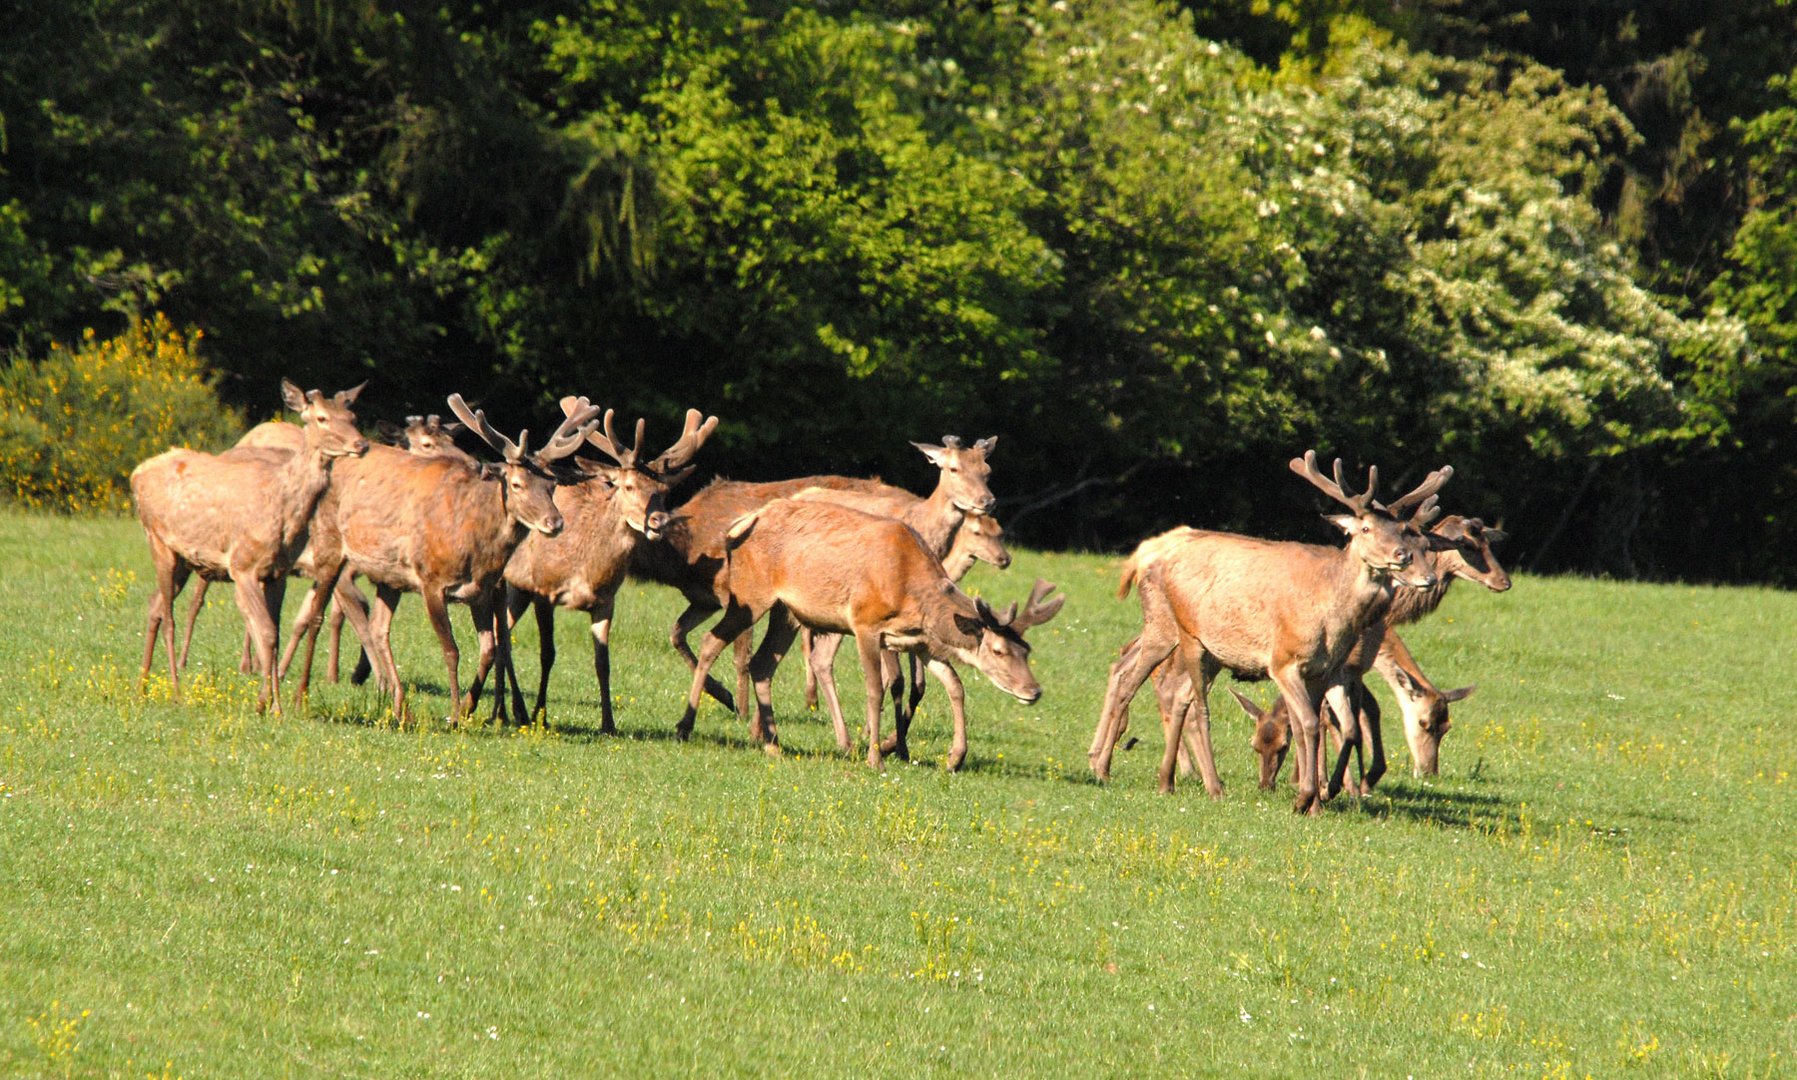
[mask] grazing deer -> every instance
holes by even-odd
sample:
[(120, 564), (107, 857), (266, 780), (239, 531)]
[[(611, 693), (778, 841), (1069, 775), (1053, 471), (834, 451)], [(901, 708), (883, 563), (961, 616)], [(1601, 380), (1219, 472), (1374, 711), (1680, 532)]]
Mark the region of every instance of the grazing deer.
[[(639, 419), (634, 443), (626, 447), (612, 432), (612, 411), (606, 410), (602, 433), (589, 432), (587, 440), (616, 463), (612, 466), (571, 458), (577, 477), (557, 487), (554, 498), (565, 524), (558, 535), (531, 534), (516, 549), (505, 569), (510, 617), (514, 622), (527, 605), (534, 609), (539, 633), (540, 663), (539, 688), (532, 716), (545, 710), (548, 684), (555, 657), (554, 612), (556, 605), (589, 614), (601, 701), (601, 732), (616, 732), (610, 684), (609, 641), (615, 598), (639, 541), (658, 541), (667, 525), (666, 492), (693, 472), (692, 459), (717, 427), (717, 417), (703, 418), (699, 410), (688, 410), (681, 438), (651, 462), (642, 455), (645, 425)], [(561, 406), (570, 417), (580, 405), (575, 398), (562, 398)]]
[[(1473, 688), (1442, 692), (1429, 683), (1391, 627), (1418, 620), (1439, 606), (1456, 577), (1475, 582), (1495, 592), (1507, 591), (1512, 582), (1490, 547), (1506, 537), (1501, 530), (1485, 526), (1482, 520), (1451, 515), (1427, 528), (1427, 566), (1437, 581), (1429, 588), (1398, 587), (1383, 618), (1370, 625), (1344, 662), (1344, 675), (1327, 697), (1338, 738), (1343, 714), (1355, 717), (1363, 745), (1370, 747), (1371, 762), (1356, 790), (1370, 790), (1385, 771), (1379, 704), (1362, 682), (1369, 667), (1384, 675), (1398, 698), (1418, 775), (1435, 773), (1440, 739), (1449, 726), (1447, 706), (1468, 696)], [(1171, 723), (1172, 711), (1192, 708), (1193, 690), (1183, 662), (1176, 656), (1157, 667), (1153, 673), (1164, 726)], [(1180, 529), (1142, 544), (1134, 557), (1138, 572), (1167, 549), (1169, 540), (1178, 541)], [(1268, 737), (1262, 724), (1257, 730), (1254, 743), (1265, 773), (1270, 753), (1277, 749), (1282, 763), (1285, 740)], [(1196, 740), (1189, 726), (1180, 758), (1181, 774), (1191, 771)], [(1278, 701), (1265, 715), (1282, 726), (1290, 721), (1283, 704)], [(1124, 649), (1125, 659), (1132, 655), (1137, 643), (1133, 639)], [(1124, 660), (1112, 667), (1113, 681)], [(1261, 715), (1244, 705), (1257, 720)]]
[[(817, 633), (803, 628), (799, 639), (805, 666), (804, 690), (806, 707), (816, 709), (820, 690), (831, 716), (839, 747), (846, 753), (854, 748), (842, 711), (834, 677), (834, 662), (843, 637), (839, 634)], [(1003, 530), (995, 518), (985, 514), (966, 514), (942, 563), (949, 580), (959, 582), (978, 560), (1004, 569), (1010, 565), (1010, 555), (1003, 542)], [(882, 751), (905, 757), (908, 752), (906, 741), (909, 724), (924, 694), (924, 670), (916, 655), (911, 656), (908, 699), (901, 704), (902, 687), (897, 684), (896, 669), (887, 669), (885, 682), (894, 689), (895, 731)], [(847, 505), (854, 504), (831, 497), (827, 489), (808, 489), (793, 497), (798, 499), (832, 501)]]
[(958, 590), (914, 531), (901, 522), (828, 503), (781, 499), (741, 517), (727, 530), (727, 564), (717, 595), (726, 612), (705, 637), (678, 732), (684, 739), (692, 730), (708, 667), (724, 649), (766, 615), (770, 624), (750, 666), (758, 704), (750, 735), (777, 751), (771, 699), (771, 674), (801, 626), (855, 636), (867, 687), (868, 764), (877, 768), (882, 760), (879, 720), (884, 698), (880, 654), (887, 649), (923, 655), (950, 697), (956, 734), (945, 766), (952, 771), (962, 764), (967, 750), (964, 689), (950, 661), (959, 660), (980, 669), (997, 687), (1028, 705), (1040, 699), (1041, 689), (1030, 669), (1024, 631), (1053, 617), (1065, 598), (1048, 599), (1053, 586), (1039, 580), (1021, 614), (1014, 604), (1002, 615)]
[[(699, 666), (687, 639), (694, 628), (720, 609), (719, 580), (724, 568), (726, 532), (737, 519), (773, 500), (791, 496), (807, 488), (896, 490), (874, 481), (824, 475), (761, 484), (715, 479), (674, 512), (661, 543), (637, 546), (630, 569), (635, 576), (679, 589), (689, 604), (671, 628), (670, 642), (692, 669)], [(987, 484), (990, 468), (986, 460), (997, 438), (981, 439), (968, 448), (958, 438), (946, 435), (941, 445), (911, 443), (939, 467), (938, 484), (926, 501), (939, 511), (934, 525), (926, 521), (926, 530), (940, 529), (952, 514), (988, 512), (997, 502)], [(748, 641), (738, 643), (738, 694), (746, 716)], [(705, 678), (705, 691), (727, 708), (737, 710), (737, 699), (713, 678)]]
[(369, 445), (356, 428), (351, 406), (365, 384), (328, 396), (316, 390), (305, 392), (284, 379), (281, 386), (284, 403), (301, 416), (299, 452), (253, 449), (219, 455), (174, 448), (139, 464), (129, 478), (137, 511), (151, 550), (157, 582), (147, 616), (145, 652), (139, 679), (140, 690), (152, 664), (158, 632), (165, 633), (171, 685), (179, 696), (173, 602), (190, 574), (197, 571), (203, 580), (231, 578), (238, 607), (254, 640), (261, 679), (257, 708), (280, 711), (277, 663), (279, 596), (291, 567), (308, 542), (314, 511), (331, 481), (335, 461), (367, 452)]
[[(600, 411), (585, 403), (562, 423), (538, 453), (529, 452), (527, 431), (515, 443), (495, 430), (481, 411), (470, 411), (458, 394), (449, 396), (449, 405), (468, 428), (503, 456), (501, 464), (472, 467), (444, 457), (427, 458), (379, 445), (340, 478), (332, 521), (313, 548), (321, 582), (336, 567), (368, 577), (377, 588), (368, 641), (377, 670), (392, 689), (394, 716), (405, 719), (405, 691), (392, 656), (389, 635), (394, 610), (403, 592), (418, 591), (442, 647), (455, 722), (478, 704), (478, 679), (463, 700), (458, 675), (459, 652), (446, 610), (449, 601), (467, 603), (476, 627), (483, 671), (507, 643), (498, 631), (505, 564), (530, 530), (554, 536), (564, 524), (554, 502), (552, 465), (573, 453), (582, 443)], [(305, 614), (323, 605), (317, 585), (307, 594)], [(495, 713), (504, 716), (504, 688), (495, 687)], [(521, 694), (513, 687), (515, 710), (523, 720)], [(311, 646), (310, 634), (302, 685), (309, 674)]]
[[(1296, 720), (1299, 793), (1294, 810), (1316, 814), (1324, 797), (1318, 712), (1322, 699), (1366, 625), (1383, 615), (1397, 582), (1425, 588), (1434, 585), (1434, 575), (1421, 564), (1426, 545), (1421, 530), (1437, 514), (1433, 497), (1453, 473), (1446, 467), (1429, 474), (1422, 484), (1387, 508), (1374, 502), (1378, 470), (1371, 468), (1366, 489), (1356, 496), (1346, 493), (1339, 459), (1333, 483), (1318, 471), (1314, 452), (1289, 462), (1292, 470), (1351, 511), (1328, 518), (1350, 538), (1345, 548), (1262, 540), (1226, 533), (1184, 530), (1174, 539), (1150, 541), (1160, 553), (1138, 582), (1145, 620), (1136, 655), (1119, 669), (1095, 738), (1091, 766), (1101, 780), (1108, 778), (1111, 755), (1121, 728), (1121, 712), (1152, 670), (1179, 649), (1192, 682), (1198, 765), (1209, 793), (1222, 794), (1211, 753), (1206, 695), (1216, 674), (1225, 667), (1243, 676), (1272, 678)], [(1175, 710), (1168, 727), (1159, 777), (1162, 792), (1173, 791), (1176, 759), (1186, 724), (1184, 710)], [(1139, 574), (1134, 559), (1126, 563), (1118, 594), (1125, 595)], [(1339, 789), (1341, 760), (1327, 794)]]

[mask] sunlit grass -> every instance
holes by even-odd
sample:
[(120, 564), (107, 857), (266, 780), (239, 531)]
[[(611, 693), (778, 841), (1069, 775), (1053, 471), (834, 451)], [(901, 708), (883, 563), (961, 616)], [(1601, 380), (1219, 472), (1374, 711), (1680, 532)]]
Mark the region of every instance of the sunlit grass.
[[(1032, 634), (1045, 700), (1027, 710), (968, 673), (972, 752), (960, 776), (939, 770), (950, 737), (937, 690), (911, 742), (920, 763), (877, 774), (835, 753), (828, 721), (802, 709), (794, 664), (776, 688), (786, 758), (760, 755), (738, 722), (708, 704), (690, 744), (671, 740), (687, 678), (661, 638), (679, 605), (660, 589), (627, 585), (612, 646), (621, 738), (600, 737), (584, 619), (564, 616), (548, 726), (449, 730), (441, 656), (414, 597), (400, 614), (397, 656), (422, 722), (400, 730), (375, 690), (316, 684), (311, 712), (257, 717), (253, 680), (235, 672), (241, 623), (221, 588), (205, 615), (179, 703), (160, 673), (136, 694), (148, 559), (131, 522), (0, 517), (0, 611), (12, 629), (0, 721), (0, 1073), (55, 1076), (645, 1074), (1070, 1074), (1787, 1075), (1797, 1048), (1797, 869), (1789, 840), (1796, 690), (1786, 681), (1797, 603), (1781, 593), (1524, 578), (1504, 597), (1463, 589), (1406, 640), (1442, 685), (1480, 685), (1456, 713), (1439, 779), (1413, 781), (1402, 759), (1377, 796), (1306, 821), (1289, 814), (1290, 794), (1256, 791), (1246, 723), (1222, 693), (1213, 698), (1227, 799), (1154, 793), (1158, 737), (1145, 699), (1110, 788), (1090, 783), (1083, 761), (1108, 662), (1134, 628), (1136, 605), (1113, 599), (1113, 559), (1025, 553), (1007, 574), (980, 568), (968, 584), (1005, 601), (1042, 575), (1070, 594), (1062, 616)], [(534, 688), (536, 641), (529, 623), (518, 632), (521, 675)], [(841, 682), (851, 717), (859, 715), (859, 677), (846, 649)]]

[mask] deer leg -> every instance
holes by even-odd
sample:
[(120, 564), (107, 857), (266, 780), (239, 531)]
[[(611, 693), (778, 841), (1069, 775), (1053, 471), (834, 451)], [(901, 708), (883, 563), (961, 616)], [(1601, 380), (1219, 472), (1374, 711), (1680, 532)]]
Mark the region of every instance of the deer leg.
[(450, 721), (453, 725), (459, 723), (464, 713), (459, 681), (459, 649), (455, 640), (447, 608), (447, 600), (441, 589), (427, 587), (421, 592), (428, 619), (439, 640), (446, 666), (451, 707)]
[(590, 627), (594, 650), (594, 667), (600, 691), (602, 716), (600, 729), (602, 734), (616, 734), (616, 729), (611, 683), (611, 668), (609, 658), (609, 638), (612, 624), (613, 600), (606, 597), (590, 613)]
[(405, 699), (405, 689), (392, 654), (390, 640), (390, 629), (396, 608), (402, 593), (400, 589), (377, 584), (365, 645), (373, 651), (373, 662), (381, 678), (390, 680), (389, 690), (392, 696), (392, 709), (397, 723), (404, 725), (409, 720)]
[(898, 655), (889, 651), (881, 651), (881, 676), (884, 687), (892, 695), (895, 721), (894, 735), (885, 740), (881, 748), (883, 755), (895, 756), (909, 762), (908, 733), (913, 716), (907, 706), (905, 692), (907, 687), (905, 675), (900, 665)]
[[(1176, 625), (1164, 603), (1158, 599), (1158, 591), (1143, 593), (1144, 627), (1137, 641), (1134, 654), (1118, 671), (1114, 691), (1107, 694), (1108, 715), (1101, 716), (1099, 750), (1090, 762), (1094, 774), (1101, 781), (1109, 780), (1111, 759), (1123, 728), (1122, 715), (1152, 670), (1169, 657), (1179, 643)], [(1173, 790), (1172, 765), (1176, 758), (1176, 747), (1169, 747), (1165, 755), (1169, 767), (1161, 782), (1161, 790), (1169, 793)], [(1169, 731), (1172, 736), (1180, 735), (1180, 730)]]
[(1190, 701), (1181, 703), (1187, 712), (1181, 725), (1185, 736), (1181, 750), (1194, 759), (1207, 792), (1213, 798), (1223, 798), (1224, 788), (1216, 769), (1210, 735), (1210, 721), (1208, 711), (1208, 693), (1221, 665), (1194, 638), (1185, 637), (1175, 655), (1177, 659), (1183, 659), (1191, 688)]
[(234, 595), (247, 627), (246, 633), (254, 640), (257, 666), (261, 683), (256, 708), (259, 713), (269, 708), (271, 703), (276, 714), (280, 714), (281, 708), (276, 689), (277, 661), (275, 650), (276, 633), (267, 605), (265, 584), (246, 572), (240, 574), (233, 572)]
[[(1100, 719), (1095, 729), (1093, 739), (1088, 752), (1089, 761), (1095, 760), (1106, 742), (1107, 726), (1106, 721), (1116, 707), (1116, 694), (1121, 673), (1127, 664), (1132, 663), (1138, 644), (1137, 639), (1132, 639), (1123, 649), (1119, 659), (1111, 664), (1107, 679), (1106, 694), (1101, 708)], [(1127, 729), (1129, 717), (1128, 703), (1124, 703), (1118, 719), (1119, 724), (1118, 737)]]
[[(783, 604), (776, 604), (770, 612), (761, 645), (755, 652), (749, 666), (756, 697), (756, 717), (750, 728), (751, 737), (762, 742), (765, 750), (773, 754), (779, 753), (771, 696), (771, 681), (775, 671), (797, 635), (799, 627)], [(737, 641), (747, 640), (747, 632)]]
[(1370, 763), (1363, 779), (1363, 790), (1369, 794), (1386, 772), (1387, 766), (1382, 737), (1380, 708), (1369, 688), (1362, 682), (1357, 682), (1353, 688), (1353, 702), (1363, 742), (1370, 750)]
[(925, 665), (919, 658), (917, 654), (907, 654), (910, 677), (910, 684), (909, 713), (915, 714), (925, 694), (927, 686), (925, 679)]
[(950, 664), (931, 658), (926, 667), (942, 684), (948, 696), (953, 720), (953, 741), (944, 767), (948, 772), (958, 771), (965, 759), (968, 747), (964, 687), (955, 669)]
[[(695, 627), (714, 612), (717, 608), (690, 604), (676, 620), (670, 632), (670, 643), (687, 664), (690, 670), (696, 670), (700, 666), (698, 658), (688, 644), (687, 639)], [(723, 685), (707, 675), (703, 685), (704, 691), (731, 712), (736, 712), (735, 698)]]
[(883, 652), (876, 633), (856, 633), (856, 644), (863, 671), (866, 695), (865, 733), (868, 741), (867, 764), (874, 769), (882, 768), (882, 746), (879, 730), (885, 695), (885, 685), (881, 668)]
[[(757, 617), (751, 609), (733, 602), (725, 608), (724, 616), (706, 634), (694, 663), (694, 672), (684, 714), (676, 726), (676, 736), (682, 740), (689, 738), (694, 726), (699, 702), (706, 693), (712, 692), (707, 684), (712, 682), (707, 673), (717, 658), (733, 641), (751, 628)], [(678, 647), (684, 647), (684, 636), (679, 633), (681, 622), (677, 620), (675, 636)], [(681, 617), (682, 622), (694, 609), (690, 607)], [(725, 704), (734, 713), (734, 702)], [(727, 691), (725, 698), (720, 700), (728, 702)]]
[(204, 605), (210, 582), (202, 576), (195, 587), (195, 593), (191, 595), (179, 655), (178, 666), (182, 671), (187, 667), (191, 642), (197, 618)]
[(154, 657), (158, 636), (166, 634), (172, 697), (177, 701), (180, 697), (174, 640), (173, 601), (190, 574), (191, 568), (162, 541), (152, 533), (146, 531), (157, 581), (156, 588), (150, 597), (146, 618), (145, 649), (138, 682), (138, 693), (142, 693)]
[(377, 657), (370, 652), (368, 622), (369, 605), (361, 590), (353, 583), (351, 575), (345, 574), (340, 580), (332, 595), (332, 600), (337, 616), (345, 618), (360, 641), (360, 653), (357, 663), (350, 676), (351, 685), (364, 685), (372, 673), (379, 687), (387, 675), (376, 662)]
[(336, 573), (327, 571), (316, 581), (303, 598), (300, 609), (295, 619), (293, 633), (283, 654), (277, 672), (277, 678), (284, 677), (296, 649), (303, 647), (303, 658), (294, 700), (297, 707), (302, 707), (308, 695), (317, 634), (320, 624), (320, 609), (335, 582)]
[[(842, 641), (842, 635), (827, 632), (815, 633), (807, 629), (802, 632), (802, 639), (808, 639), (811, 643), (807, 661), (807, 681), (821, 688), (827, 706), (831, 715), (838, 747), (846, 754), (853, 754), (854, 742), (843, 715), (834, 674), (834, 662)], [(815, 700), (810, 702), (815, 708)]]
[(737, 637), (732, 644), (734, 664), (737, 675), (737, 688), (735, 698), (739, 705), (739, 712), (744, 720), (754, 726), (756, 721), (749, 716), (752, 687), (752, 678), (749, 671), (753, 642), (752, 628)]
[(804, 680), (803, 684), (804, 700), (807, 709), (815, 711), (818, 706), (818, 682), (816, 672), (812, 665), (814, 645), (814, 631), (807, 627), (801, 628), (799, 640), (804, 667)]
[(1349, 690), (1345, 683), (1338, 679), (1326, 689), (1324, 699), (1328, 711), (1336, 718), (1339, 735), (1338, 753), (1324, 798), (1331, 799), (1346, 789), (1351, 797), (1361, 796), (1361, 787), (1357, 778), (1348, 778), (1347, 773), (1351, 753), (1358, 763), (1361, 749), (1360, 731), (1356, 713), (1351, 704)]
[(1320, 761), (1322, 752), (1317, 707), (1321, 695), (1313, 696), (1311, 689), (1293, 663), (1268, 673), (1278, 687), (1291, 716), (1291, 737), (1298, 753), (1293, 778), (1298, 789), (1293, 812), (1315, 815), (1321, 813), (1321, 772)]

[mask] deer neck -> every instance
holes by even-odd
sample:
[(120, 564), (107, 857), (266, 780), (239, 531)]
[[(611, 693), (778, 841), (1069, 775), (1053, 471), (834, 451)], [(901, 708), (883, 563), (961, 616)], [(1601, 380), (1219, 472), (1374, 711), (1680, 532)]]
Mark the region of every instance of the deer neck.
[(1375, 569), (1348, 549), (1340, 549), (1341, 557), (1337, 563), (1337, 580), (1331, 594), (1335, 599), (1330, 621), (1355, 635), (1373, 621), (1384, 617), (1391, 604), (1396, 585), (1388, 573)]
[(946, 558), (966, 513), (955, 504), (949, 490), (945, 474), (930, 496), (914, 505), (903, 519), (922, 539), (925, 547), (940, 560)]
[(291, 455), (281, 471), (278, 503), (281, 541), (283, 548), (292, 549), (303, 546), (312, 517), (330, 482), (333, 458), (317, 447), (313, 439), (308, 438), (305, 448), (300, 452)]
[(1405, 587), (1394, 589), (1386, 619), (1391, 624), (1403, 624), (1416, 621), (1433, 612), (1442, 602), (1455, 576), (1444, 553), (1428, 552), (1423, 557), (1435, 579), (1435, 584), (1423, 588)]

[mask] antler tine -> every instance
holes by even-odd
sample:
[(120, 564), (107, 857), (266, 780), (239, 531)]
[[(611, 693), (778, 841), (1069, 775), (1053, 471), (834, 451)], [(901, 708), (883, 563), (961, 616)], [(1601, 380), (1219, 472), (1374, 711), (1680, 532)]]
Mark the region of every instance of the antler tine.
[(448, 402), (451, 409), (464, 424), (493, 449), (499, 452), (507, 460), (515, 460), (519, 455), (519, 446), (496, 431), (481, 410), (470, 410), (460, 394), (449, 395)]
[(1011, 624), (1014, 630), (1021, 631), (1049, 620), (1058, 612), (1064, 603), (1065, 595), (1049, 598), (1055, 589), (1055, 585), (1043, 579), (1036, 579), (1031, 591), (1022, 611)]
[(1332, 481), (1323, 475), (1318, 467), (1315, 450), (1306, 450), (1302, 458), (1294, 458), (1288, 463), (1290, 469), (1333, 499), (1353, 509), (1358, 513), (1364, 511), (1364, 503), (1360, 503), (1345, 493), (1342, 483), (1342, 464), (1339, 458), (1333, 463), (1336, 479)]
[[(600, 414), (599, 407), (591, 405), (585, 397), (576, 399), (576, 406), (551, 435), (537, 455), (538, 461), (551, 462), (570, 456), (582, 443), (587, 441), (594, 421)], [(608, 421), (610, 414), (608, 410), (606, 414)]]
[(1411, 516), (1411, 523), (1420, 529), (1425, 528), (1441, 515), (1441, 510), (1436, 496), (1430, 495), (1420, 504)]
[(941, 440), (941, 445), (947, 449), (961, 449), (962, 446), (960, 437), (955, 435), (944, 435)]
[(683, 435), (651, 464), (652, 471), (663, 473), (673, 472), (689, 464), (700, 448), (715, 430), (719, 422), (716, 416), (706, 417), (697, 409), (688, 408), (686, 415)]
[(1389, 509), (1396, 516), (1402, 516), (1413, 506), (1418, 506), (1438, 492), (1453, 475), (1452, 466), (1444, 466), (1427, 475), (1417, 488), (1390, 504)]

